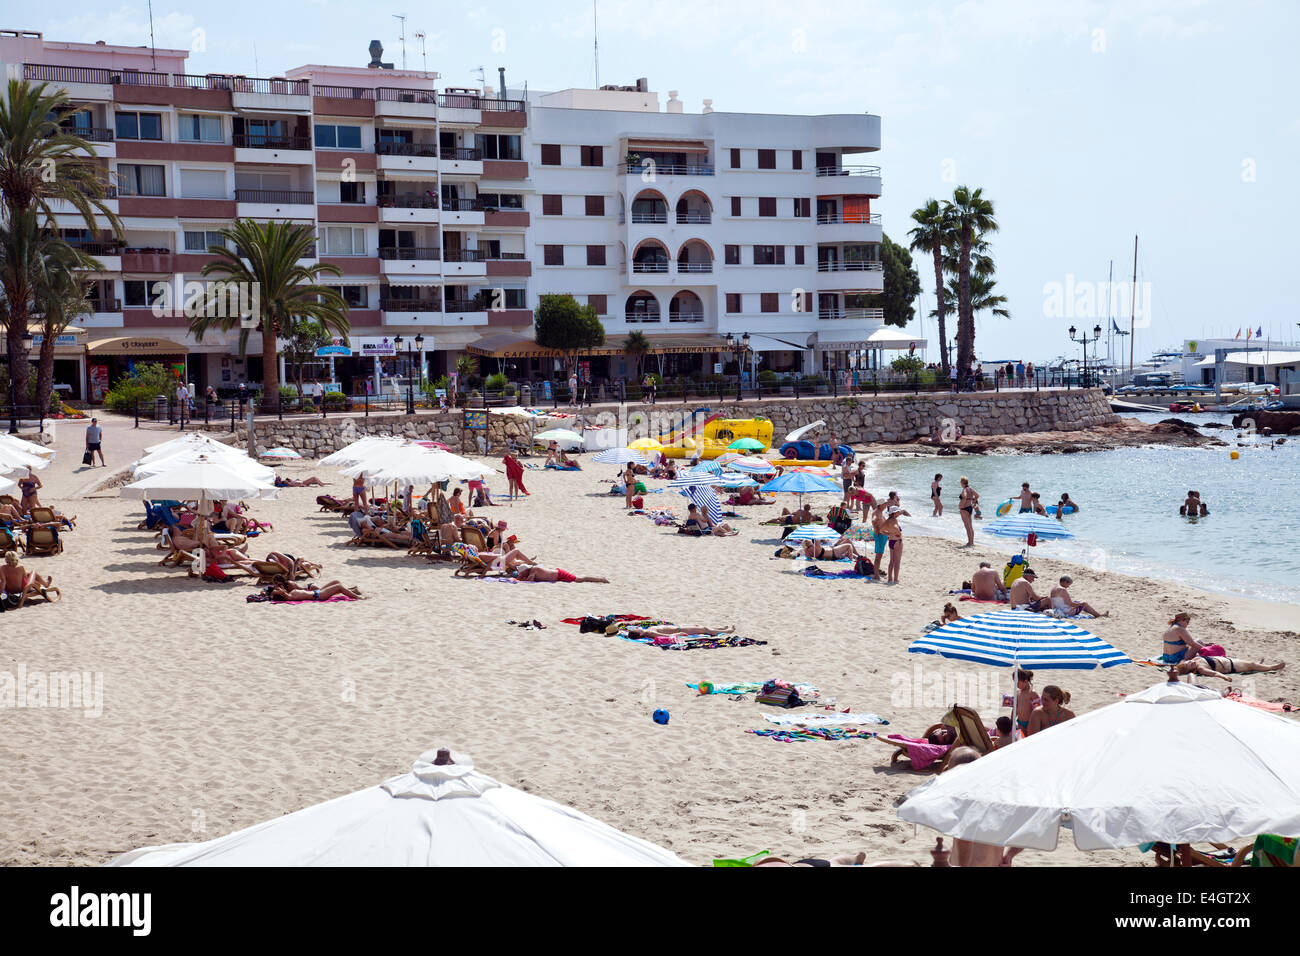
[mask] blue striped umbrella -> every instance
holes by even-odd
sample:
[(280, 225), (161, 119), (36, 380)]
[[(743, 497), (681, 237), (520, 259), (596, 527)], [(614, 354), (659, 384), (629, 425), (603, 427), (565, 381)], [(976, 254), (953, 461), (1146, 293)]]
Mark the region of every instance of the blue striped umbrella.
[(603, 464), (625, 464), (630, 463), (649, 467), (649, 461), (638, 451), (628, 448), (616, 448), (603, 451), (593, 456), (592, 461)]
[(1032, 532), (1042, 539), (1069, 539), (1074, 537), (1073, 533), (1065, 529), (1058, 520), (1031, 513), (1021, 513), (995, 519), (983, 527), (984, 532), (1004, 537), (1024, 538)]
[(842, 535), (827, 525), (815, 525), (811, 524), (799, 526), (784, 539), (786, 543), (795, 541), (814, 540), (838, 540)]
[(731, 489), (750, 487), (757, 487), (758, 483), (751, 477), (741, 474), (725, 474), (715, 479), (715, 486)]
[(723, 470), (722, 465), (716, 461), (710, 460), (701, 462), (689, 470), (693, 473), (703, 473), (705, 472), (717, 475), (721, 474)]
[(680, 489), (679, 493), (688, 498), (707, 513), (714, 522), (722, 522), (722, 509), (720, 501), (712, 488), (700, 485), (691, 485)]
[(689, 472), (684, 472), (677, 478), (670, 481), (666, 487), (674, 489), (680, 489), (692, 487), (709, 487), (719, 482), (719, 478), (710, 474), (695, 475)]
[(1113, 646), (1074, 624), (1040, 613), (1007, 609), (963, 618), (943, 625), (910, 645), (908, 652), (934, 654), (948, 658), (1005, 667), (1021, 666), (1031, 670), (1046, 669), (1086, 669), (1107, 668), (1132, 662), (1129, 658)]

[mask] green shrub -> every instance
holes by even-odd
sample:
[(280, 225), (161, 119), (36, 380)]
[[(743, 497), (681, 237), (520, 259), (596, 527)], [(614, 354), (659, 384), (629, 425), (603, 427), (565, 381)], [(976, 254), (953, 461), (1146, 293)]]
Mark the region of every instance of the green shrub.
[(891, 367), (894, 371), (903, 372), (910, 372), (914, 371), (919, 372), (925, 369), (925, 364), (920, 357), (912, 355), (896, 357), (891, 363)]
[(765, 385), (775, 385), (778, 381), (778, 374), (769, 369), (764, 369), (758, 373), (757, 377), (760, 384)]
[(332, 391), (325, 393), (322, 400), (326, 409), (341, 410), (347, 410), (352, 406), (345, 393)]
[(144, 363), (135, 366), (134, 372), (118, 379), (105, 395), (105, 404), (110, 410), (127, 413), (133, 412), (137, 402), (142, 406), (152, 401), (158, 395), (167, 395), (173, 387), (174, 377), (171, 371), (159, 363)]
[(496, 373), (488, 376), (485, 382), (485, 388), (489, 391), (504, 391), (508, 383), (507, 376), (503, 373)]
[(299, 396), (296, 388), (288, 385), (280, 385), (279, 389), (280, 403), (291, 405), (298, 401)]

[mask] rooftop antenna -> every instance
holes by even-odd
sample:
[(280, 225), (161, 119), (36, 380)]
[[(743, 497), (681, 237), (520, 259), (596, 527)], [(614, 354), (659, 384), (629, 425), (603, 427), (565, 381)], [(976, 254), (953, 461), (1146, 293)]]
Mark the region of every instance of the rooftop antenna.
[(422, 72), (427, 74), (427, 58), (425, 44), (426, 34), (422, 31), (414, 33), (414, 35), (420, 42), (422, 62)]
[(156, 51), (154, 35), (154, 26), (152, 12), (152, 0), (148, 1), (148, 10), (150, 25), (150, 41), (151, 63), (155, 72), (156, 70)]
[(479, 76), (480, 84), (480, 88), (486, 91), (486, 83), (485, 70), (482, 65), (471, 70), (471, 74)]
[(402, 69), (406, 70), (405, 31), (405, 27), (406, 15), (392, 15), (392, 17), (399, 20), (401, 24), (401, 32), (399, 37), (401, 45), (401, 49), (402, 55), (401, 59), (402, 63)]
[(597, 0), (593, 0), (593, 46), (595, 77), (595, 86), (598, 90), (600, 86), (599, 79), (599, 62), (598, 39), (597, 6)]
[(254, 60), (254, 71), (256, 76), (260, 76), (260, 68), (257, 53), (255, 40), (253, 40), (252, 44)]

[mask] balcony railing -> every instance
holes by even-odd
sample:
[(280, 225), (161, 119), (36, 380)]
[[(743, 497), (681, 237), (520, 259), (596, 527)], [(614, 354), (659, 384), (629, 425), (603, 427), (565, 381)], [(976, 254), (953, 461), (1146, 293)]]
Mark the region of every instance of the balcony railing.
[(424, 247), (379, 247), (378, 252), (379, 258), (383, 260), (436, 260), (440, 258), (440, 249), (436, 247)]
[(310, 137), (299, 136), (278, 136), (259, 134), (240, 133), (232, 136), (233, 146), (243, 148), (303, 150), (310, 150), (312, 146)]
[(689, 175), (712, 176), (716, 173), (712, 164), (662, 164), (656, 163), (649, 167), (644, 167), (641, 162), (625, 164), (625, 171), (629, 174), (641, 174), (646, 168), (651, 168), (659, 175)]
[(313, 192), (299, 190), (235, 189), (236, 202), (255, 203), (298, 204), (311, 204), (314, 200)]
[(526, 108), (525, 101), (516, 99), (501, 99), (493, 97), (479, 97), (479, 109), (486, 111), (509, 112), (524, 112)]
[(879, 261), (818, 261), (818, 272), (876, 272), (883, 271), (883, 263)]
[(707, 211), (704, 212), (697, 212), (677, 213), (676, 218), (677, 224), (711, 224), (711, 213)]
[(376, 200), (377, 205), (382, 208), (425, 208), (438, 209), (441, 201), (435, 196), (418, 194), (403, 194), (401, 195), (379, 195)]
[(677, 273), (685, 273), (700, 274), (713, 272), (713, 262), (689, 262), (677, 261)]
[(114, 298), (98, 298), (96, 299), (88, 299), (87, 304), (93, 313), (114, 313), (122, 311), (122, 303), (120, 299)]
[(662, 212), (658, 213), (641, 213), (633, 212), (631, 218), (633, 224), (667, 224), (667, 214)]
[(318, 97), (341, 99), (373, 101), (376, 97), (374, 88), (365, 88), (328, 85), (321, 85), (312, 87), (313, 94)]
[(396, 88), (378, 88), (374, 91), (376, 100), (384, 102), (396, 102), (417, 103), (431, 105), (436, 104), (437, 96), (436, 91)]
[(112, 71), (101, 68), (92, 68), (26, 63), (24, 66), (23, 79), (37, 81), (100, 84), (111, 84)]
[(822, 320), (848, 320), (863, 321), (884, 320), (884, 308), (833, 308), (831, 309), (819, 309), (818, 318)]
[(666, 273), (669, 271), (667, 262), (633, 262), (633, 273)]
[(881, 214), (877, 213), (868, 214), (850, 213), (840, 213), (819, 213), (817, 217), (818, 224), (878, 224), (882, 222)]
[(445, 211), (481, 211), (485, 208), (483, 202), (476, 198), (474, 199), (447, 199), (442, 202), (442, 209)]
[(877, 166), (855, 165), (847, 165), (843, 166), (827, 166), (817, 167), (815, 174), (819, 177), (846, 176), (870, 176), (879, 177), (881, 173), (881, 168)]
[(429, 157), (435, 159), (438, 155), (438, 147), (435, 143), (376, 142), (374, 151), (379, 155)]
[(431, 312), (442, 312), (442, 303), (435, 299), (411, 299), (388, 296), (380, 296), (381, 311)]
[(444, 257), (444, 261), (453, 263), (476, 262), (486, 261), (487, 257), (485, 249), (464, 249), (446, 250)]
[(495, 255), (487, 254), (484, 257), (486, 261), (521, 261), (526, 260), (528, 254), (520, 252), (502, 252)]
[(482, 153), (481, 149), (475, 148), (467, 148), (459, 147), (457, 148), (446, 149), (442, 151), (442, 158), (449, 160), (478, 161), (482, 161)]
[(670, 322), (699, 323), (704, 321), (704, 316), (703, 312), (685, 311), (674, 312), (670, 311)]
[(446, 312), (477, 312), (486, 311), (486, 306), (485, 302), (481, 300), (463, 299), (447, 299), (444, 308)]
[(60, 133), (78, 137), (88, 142), (99, 143), (113, 143), (115, 139), (114, 130), (106, 128), (64, 126), (60, 129)]
[(625, 313), (625, 322), (629, 324), (656, 323), (660, 323), (661, 317), (659, 313), (648, 314), (630, 313)]
[(166, 87), (187, 89), (224, 90), (245, 93), (259, 93), (304, 96), (308, 95), (310, 87), (308, 80), (291, 80), (283, 78), (256, 78), (215, 74), (203, 75), (177, 74), (121, 69), (94, 68), (41, 64), (24, 64), (24, 78), (39, 81), (133, 86)]
[(73, 248), (89, 256), (116, 256), (121, 254), (123, 246), (119, 243), (95, 241), (77, 242), (73, 241), (69, 243)]

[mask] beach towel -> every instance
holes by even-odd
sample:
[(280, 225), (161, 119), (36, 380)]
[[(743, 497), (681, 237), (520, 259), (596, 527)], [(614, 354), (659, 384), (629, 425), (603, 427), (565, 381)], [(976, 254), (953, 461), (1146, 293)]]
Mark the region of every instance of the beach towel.
[(763, 718), (768, 722), (781, 726), (819, 726), (869, 724), (888, 724), (889, 721), (877, 715), (869, 713), (824, 713), (802, 714), (773, 714), (763, 713)]
[(613, 623), (621, 621), (635, 622), (650, 620), (647, 617), (633, 614), (608, 614), (606, 615), (586, 615), (582, 617), (578, 617), (562, 619), (562, 623), (581, 626), (584, 622), (592, 619), (599, 618), (609, 623)]
[[(702, 681), (698, 683), (687, 683), (688, 688), (695, 690), (701, 695), (714, 694), (734, 695), (738, 694), (757, 693), (763, 688), (765, 682), (726, 682)], [(814, 685), (800, 682), (792, 682), (795, 687), (799, 689), (802, 697), (809, 698), (819, 697), (819, 691)]]
[(911, 763), (914, 770), (924, 770), (944, 756), (952, 745), (934, 745), (923, 739), (909, 738), (895, 734), (891, 734), (882, 739), (906, 746)]
[(521, 490), (524, 494), (528, 494), (527, 490), (524, 486), (523, 482), (524, 466), (510, 454), (506, 454), (503, 458), (503, 463), (505, 466), (508, 479)]
[(976, 603), (997, 604), (1005, 604), (1009, 602), (1005, 599), (978, 599), (968, 595), (966, 596), (959, 597), (959, 601), (968, 601)]
[(766, 641), (757, 640), (728, 635), (711, 636), (707, 635), (636, 637), (631, 637), (621, 632), (618, 636), (625, 641), (653, 646), (668, 650), (713, 649), (727, 647), (738, 647), (760, 645), (767, 645)]
[(302, 601), (269, 601), (264, 595), (250, 595), (245, 598), (248, 603), (263, 603), (273, 605), (293, 605), (316, 604), (344, 602), (352, 602), (356, 599), (341, 594), (319, 601), (310, 600)]
[(1244, 694), (1234, 688), (1223, 696), (1228, 699), (1259, 709), (1275, 713), (1288, 713), (1295, 709), (1292, 704), (1267, 701)]
[(748, 729), (744, 732), (760, 736), (767, 737), (775, 741), (788, 743), (814, 740), (835, 741), (858, 739), (872, 739), (878, 735), (873, 732), (869, 732), (837, 727), (816, 729)]
[(855, 569), (850, 569), (833, 572), (827, 572), (814, 565), (805, 569), (801, 572), (805, 577), (822, 580), (863, 579), (870, 579), (870, 575), (860, 573)]

